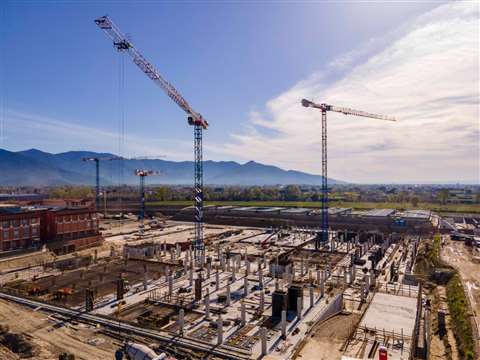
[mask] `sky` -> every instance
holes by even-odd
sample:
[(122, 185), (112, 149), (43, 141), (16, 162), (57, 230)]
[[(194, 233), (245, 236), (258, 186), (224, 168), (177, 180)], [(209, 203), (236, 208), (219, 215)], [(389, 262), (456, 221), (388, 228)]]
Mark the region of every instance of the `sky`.
[(254, 161), (317, 174), (321, 174), (321, 114), (317, 110), (301, 107), (300, 101), (303, 97), (319, 102), (393, 116), (399, 121), (393, 122), (328, 113), (328, 135), (329, 177), (350, 182), (369, 183), (430, 183), (453, 182), (480, 183), (479, 64), (479, 3), (475, 1), (449, 2), (436, 1), (368, 2), (235, 1), (227, 2), (81, 1), (0, 1), (0, 147), (13, 151), (35, 148), (50, 152), (85, 150), (114, 153), (125, 156), (163, 156), (172, 161), (193, 159), (193, 131), (187, 124), (185, 115), (126, 55), (117, 52), (108, 38), (92, 21), (106, 13), (163, 76), (179, 90), (194, 109), (209, 121), (210, 127), (204, 134), (204, 159), (216, 160)]

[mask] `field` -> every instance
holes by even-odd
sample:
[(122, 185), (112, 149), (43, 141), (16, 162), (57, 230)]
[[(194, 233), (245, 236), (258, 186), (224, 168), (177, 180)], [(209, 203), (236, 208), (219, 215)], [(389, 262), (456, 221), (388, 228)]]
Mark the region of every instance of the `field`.
[[(441, 212), (476, 213), (480, 214), (480, 204), (447, 204), (445, 205), (433, 203), (419, 203), (416, 208), (410, 203), (375, 202), (341, 202), (333, 201), (329, 203), (329, 207), (343, 207), (352, 208), (360, 210), (365, 210), (377, 208), (388, 208), (402, 210), (409, 209), (423, 209), (430, 210), (441, 213)], [(298, 207), (317, 208), (321, 207), (321, 202), (269, 201), (217, 201), (211, 202), (207, 201), (204, 205), (218, 205), (223, 206), (227, 205), (244, 206), (273, 207)], [(157, 201), (155, 202), (148, 202), (148, 206), (170, 206), (174, 205), (179, 206), (189, 206), (194, 203), (191, 201)]]

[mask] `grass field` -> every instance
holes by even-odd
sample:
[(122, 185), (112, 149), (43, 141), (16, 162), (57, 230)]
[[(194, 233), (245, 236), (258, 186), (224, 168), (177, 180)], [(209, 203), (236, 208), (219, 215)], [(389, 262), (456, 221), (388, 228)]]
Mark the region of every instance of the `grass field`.
[[(329, 207), (345, 207), (363, 210), (378, 208), (388, 208), (401, 210), (408, 209), (425, 209), (437, 212), (449, 212), (472, 213), (480, 213), (480, 204), (448, 204), (444, 205), (431, 203), (419, 203), (417, 207), (413, 207), (411, 203), (370, 202), (336, 202), (334, 201), (329, 203)], [(316, 208), (321, 207), (321, 202), (305, 202), (283, 201), (217, 201), (211, 202), (207, 201), (205, 205), (218, 205), (223, 206), (227, 205), (244, 206), (273, 207), (299, 207)], [(185, 206), (189, 206), (194, 203), (191, 201), (159, 201), (155, 202), (148, 202), (148, 206), (162, 205), (166, 206), (170, 205)]]

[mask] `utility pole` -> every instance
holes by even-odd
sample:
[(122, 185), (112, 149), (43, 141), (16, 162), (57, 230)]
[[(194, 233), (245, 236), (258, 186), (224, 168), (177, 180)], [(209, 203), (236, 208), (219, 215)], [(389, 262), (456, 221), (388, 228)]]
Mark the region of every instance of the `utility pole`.
[(145, 202), (145, 177), (152, 175), (156, 175), (159, 173), (158, 172), (151, 170), (136, 169), (135, 171), (135, 175), (140, 177), (140, 205), (139, 220), (140, 224), (139, 227), (139, 231), (140, 235), (144, 235), (144, 221), (146, 209)]

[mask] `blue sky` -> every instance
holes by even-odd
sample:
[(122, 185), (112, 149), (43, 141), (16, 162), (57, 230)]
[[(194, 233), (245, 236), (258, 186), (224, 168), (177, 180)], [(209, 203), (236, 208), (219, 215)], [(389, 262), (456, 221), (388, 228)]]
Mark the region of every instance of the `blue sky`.
[[(443, 93), (434, 83), (451, 79), (432, 71), (432, 92), (438, 91), (438, 96), (423, 98), (419, 108), (418, 98), (431, 90), (420, 88), (415, 103), (416, 113), (411, 114), (408, 104), (397, 105), (394, 100), (405, 101), (404, 95), (417, 88), (412, 70), (429, 56), (442, 69), (444, 40), (434, 37), (444, 31), (453, 41), (470, 32), (460, 43), (465, 46), (478, 40), (478, 7), (472, 2), (457, 4), (433, 2), (182, 2), (41, 2), (4, 2), (0, 4), (1, 55), (1, 118), (3, 125), (2, 148), (20, 150), (33, 147), (52, 152), (80, 149), (115, 152), (130, 156), (165, 154), (169, 160), (192, 159), (192, 129), (187, 126), (184, 114), (127, 58), (117, 53), (106, 36), (92, 23), (96, 17), (108, 14), (136, 46), (212, 125), (205, 135), (205, 158), (217, 160), (258, 161), (287, 168), (320, 173), (318, 115), (296, 106), (299, 96), (336, 101), (336, 105), (355, 106), (370, 112), (386, 112), (403, 115), (406, 122), (393, 130), (390, 124), (372, 124), (370, 120), (330, 118), (330, 176), (349, 181), (371, 182), (392, 181), (478, 181), (478, 122), (478, 101), (471, 101), (479, 92)], [(409, 152), (412, 147), (404, 138), (416, 133), (415, 124), (424, 129), (423, 120), (444, 139), (447, 132), (471, 139), (471, 147), (447, 160), (458, 165), (451, 174), (443, 168), (433, 171), (426, 165), (445, 158), (444, 147), (452, 145), (446, 140), (428, 144), (428, 133), (418, 140), (426, 144), (424, 148)], [(429, 124), (428, 119), (455, 115), (433, 113), (437, 108), (431, 104), (446, 97), (453, 100), (448, 106), (460, 114), (460, 106), (468, 106), (464, 120), (453, 123), (447, 119)], [(126, 144), (119, 149), (119, 123), (125, 113)], [(125, 67), (125, 89), (120, 94), (119, 77), (122, 60)], [(414, 58), (408, 58), (408, 47), (416, 41), (422, 41), (411, 51), (422, 51)], [(479, 63), (473, 47), (468, 64)], [(473, 70), (460, 64), (452, 71), (465, 72)], [(478, 85), (478, 68), (469, 79)], [(378, 91), (364, 90), (370, 83), (378, 85)], [(385, 83), (398, 85), (381, 91)], [(452, 86), (459, 85), (458, 79), (452, 79)], [(458, 26), (458, 32), (451, 32), (451, 26)], [(439, 31), (428, 32), (436, 25)]]

